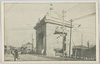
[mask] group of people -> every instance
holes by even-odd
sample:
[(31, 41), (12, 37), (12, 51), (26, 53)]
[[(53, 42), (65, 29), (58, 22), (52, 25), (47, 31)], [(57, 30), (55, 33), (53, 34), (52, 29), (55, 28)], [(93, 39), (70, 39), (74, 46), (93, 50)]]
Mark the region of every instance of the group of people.
[(13, 51), (11, 52), (14, 57), (14, 61), (18, 60), (19, 56), (18, 51), (17, 49), (13, 49), (15, 50), (11, 50)]

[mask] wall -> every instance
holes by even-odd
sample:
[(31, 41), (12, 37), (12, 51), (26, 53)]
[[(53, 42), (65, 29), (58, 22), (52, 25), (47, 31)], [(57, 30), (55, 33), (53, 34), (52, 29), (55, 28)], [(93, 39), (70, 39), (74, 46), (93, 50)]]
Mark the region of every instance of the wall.
[[(62, 36), (59, 35), (61, 34), (54, 34), (55, 32), (55, 30), (58, 25), (47, 23), (46, 26), (46, 46), (47, 52), (46, 50), (47, 56), (55, 56), (55, 51), (54, 50), (55, 48), (59, 48), (62, 49)], [(61, 36), (58, 38), (56, 37)]]
[(46, 26), (45, 23), (41, 25), (39, 25), (41, 26), (36, 29), (36, 43), (37, 41), (36, 46), (36, 52), (39, 54), (41, 54), (42, 49), (46, 50), (45, 46), (46, 48), (45, 43), (45, 39), (46, 29), (45, 31)]

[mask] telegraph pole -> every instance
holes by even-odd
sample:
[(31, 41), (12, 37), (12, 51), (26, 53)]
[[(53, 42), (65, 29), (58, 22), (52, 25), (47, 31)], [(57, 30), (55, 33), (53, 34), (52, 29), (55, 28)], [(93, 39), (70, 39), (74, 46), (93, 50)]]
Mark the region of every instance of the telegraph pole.
[(33, 39), (34, 41), (33, 36), (33, 32), (32, 35), (32, 54), (33, 52)]
[(69, 57), (71, 57), (71, 44), (72, 32), (72, 18), (70, 21), (70, 38), (69, 49)]
[(62, 23), (63, 27), (62, 26), (63, 33), (63, 59), (64, 57), (64, 46), (66, 35), (65, 33), (64, 35), (64, 14), (67, 12), (63, 10), (62, 13), (63, 17), (62, 15), (63, 21), (63, 25)]
[(66, 37), (67, 33), (64, 33), (64, 14), (67, 12), (63, 10), (62, 13), (63, 17), (62, 15), (62, 22), (63, 20), (62, 25), (62, 31), (60, 33), (59, 31), (57, 32), (56, 30), (54, 34), (62, 34), (63, 37), (62, 42), (62, 61), (64, 57), (64, 46), (66, 39)]
[(81, 58), (83, 54), (83, 34), (81, 34)]
[(83, 45), (83, 34), (81, 34), (81, 45)]

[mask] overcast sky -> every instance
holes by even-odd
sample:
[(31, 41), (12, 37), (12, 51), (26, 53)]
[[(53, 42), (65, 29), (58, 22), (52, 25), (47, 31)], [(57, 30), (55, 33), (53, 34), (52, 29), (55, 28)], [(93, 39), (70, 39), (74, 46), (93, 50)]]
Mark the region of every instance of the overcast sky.
[[(38, 21), (39, 17), (41, 20), (47, 12), (51, 10), (49, 10), (50, 8), (50, 3), (30, 3), (32, 4), (28, 3), (12, 3), (14, 4), (10, 3), (6, 3), (5, 6), (5, 34), (5, 41), (6, 41), (8, 45), (19, 46), (28, 42), (31, 42), (32, 40), (32, 34), (33, 32), (34, 44), (35, 42), (36, 36), (34, 27)], [(59, 15), (60, 17), (62, 14), (62, 10), (66, 10), (65, 19), (68, 20), (76, 18), (86, 15), (96, 12), (96, 7), (95, 3), (51, 3), (53, 4), (53, 8)], [(86, 42), (89, 40), (90, 44), (95, 44), (95, 29), (96, 15), (90, 15), (92, 16), (82, 19), (78, 20), (73, 22), (73, 24), (79, 24), (82, 26), (78, 28), (77, 27), (73, 28), (73, 33), (72, 33), (73, 35), (72, 40), (75, 42), (77, 42), (76, 45), (81, 44), (80, 41), (81, 43), (81, 34), (83, 34), (83, 41)], [(85, 46), (88, 43), (84, 43)], [(54, 15), (53, 13), (52, 15)]]

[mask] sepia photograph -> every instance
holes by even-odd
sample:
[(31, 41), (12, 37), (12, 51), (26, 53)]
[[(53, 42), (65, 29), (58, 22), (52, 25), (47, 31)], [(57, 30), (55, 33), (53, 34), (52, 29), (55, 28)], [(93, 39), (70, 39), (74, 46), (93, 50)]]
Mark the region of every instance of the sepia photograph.
[(2, 6), (2, 12), (1, 10), (2, 16), (2, 58), (2, 62), (34, 62), (40, 62), (38, 61), (45, 62), (88, 62), (99, 62), (99, 52), (98, 25), (98, 2), (94, 1), (84, 1), (86, 2), (78, 1), (35, 1), (3, 1), (1, 2)]

